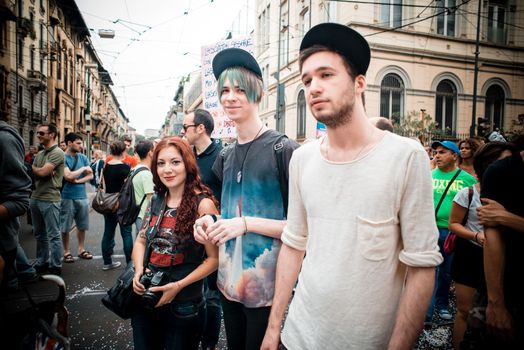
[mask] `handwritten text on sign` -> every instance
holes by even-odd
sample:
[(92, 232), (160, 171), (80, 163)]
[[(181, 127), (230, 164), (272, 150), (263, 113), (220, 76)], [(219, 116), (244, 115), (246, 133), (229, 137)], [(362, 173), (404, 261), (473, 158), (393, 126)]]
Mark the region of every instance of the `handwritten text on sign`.
[(219, 102), (219, 97), (217, 93), (217, 83), (212, 70), (212, 60), (217, 53), (227, 48), (240, 48), (254, 54), (254, 43), (252, 37), (239, 38), (221, 41), (214, 44), (202, 47), (202, 89), (204, 109), (210, 112), (214, 118), (215, 126), (212, 137), (217, 138), (236, 138), (236, 130), (233, 123), (226, 115)]

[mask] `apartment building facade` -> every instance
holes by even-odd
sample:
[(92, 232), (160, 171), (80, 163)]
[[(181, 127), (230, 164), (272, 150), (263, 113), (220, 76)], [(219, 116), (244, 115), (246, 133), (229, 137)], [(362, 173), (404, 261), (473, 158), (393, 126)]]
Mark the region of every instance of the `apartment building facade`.
[(111, 88), (113, 83), (109, 74), (103, 67), (90, 38), (90, 32), (74, 0), (0, 0), (0, 115), (16, 128), (25, 141), (26, 147), (37, 142), (35, 135), (36, 126), (43, 122), (52, 122), (58, 126), (60, 141), (69, 132), (76, 132), (84, 136), (88, 150), (92, 147), (106, 150), (110, 142), (128, 132), (128, 119), (120, 108), (118, 101)]
[[(317, 124), (306, 106), (305, 91), (299, 75), (298, 64), (299, 45), (304, 34), (310, 27), (323, 22), (335, 22), (350, 26), (365, 36), (370, 44), (372, 59), (367, 75), (366, 110), (369, 117), (382, 116), (399, 122), (409, 114), (429, 114), (438, 129), (451, 136), (468, 134), (473, 121), (480, 117), (490, 120), (490, 129), (510, 130), (521, 128), (524, 123), (524, 37), (520, 28), (524, 27), (524, 10), (517, 0), (481, 0), (479, 13), (477, 0), (438, 0), (431, 2), (419, 0), (342, 1), (300, 0), (256, 0), (257, 23), (255, 29), (257, 59), (260, 64), (268, 93), (261, 102), (260, 113), (265, 123), (300, 141), (317, 136)], [(474, 95), (476, 39), (478, 18), (480, 22), (476, 107), (476, 116), (472, 115)]]

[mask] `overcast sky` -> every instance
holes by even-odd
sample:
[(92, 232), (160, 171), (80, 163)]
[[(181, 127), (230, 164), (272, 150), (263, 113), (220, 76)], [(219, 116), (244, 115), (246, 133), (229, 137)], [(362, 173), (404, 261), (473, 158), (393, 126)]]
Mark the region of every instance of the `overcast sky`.
[[(113, 90), (118, 99), (121, 108), (130, 121), (130, 125), (140, 133), (148, 128), (159, 129), (162, 125), (171, 105), (181, 77), (200, 68), (201, 56), (201, 46), (211, 44), (224, 38), (235, 22), (240, 24), (240, 35), (253, 29), (254, 7), (254, 0), (79, 0), (75, 0), (91, 32), (91, 37), (103, 65), (110, 73), (114, 83)], [(114, 39), (101, 39), (98, 34), (98, 29), (113, 29), (116, 35)], [(246, 12), (249, 16), (250, 23), (246, 24)], [(238, 25), (233, 31), (239, 31)]]

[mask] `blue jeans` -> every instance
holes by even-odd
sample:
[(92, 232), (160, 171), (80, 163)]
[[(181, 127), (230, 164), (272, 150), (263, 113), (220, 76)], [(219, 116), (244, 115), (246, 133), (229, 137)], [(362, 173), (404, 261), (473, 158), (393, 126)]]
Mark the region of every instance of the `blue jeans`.
[(24, 251), (19, 242), (16, 251), (15, 270), (11, 269), (6, 269), (6, 273), (5, 275), (8, 280), (8, 284), (10, 288), (17, 289), (20, 281), (28, 280), (34, 278), (37, 274), (35, 269), (29, 261)]
[(210, 347), (211, 349), (217, 345), (219, 338), (222, 314), (222, 309), (220, 299), (220, 293), (218, 289), (216, 289), (216, 282), (215, 285), (215, 289), (209, 288), (209, 276), (204, 279), (205, 295), (207, 311), (207, 314), (205, 326), (201, 341), (202, 348)]
[(146, 309), (139, 301), (132, 318), (131, 323), (133, 330), (133, 338), (135, 350), (158, 349), (170, 349), (175, 350), (198, 349), (199, 342), (204, 326), (206, 314), (206, 306), (204, 300), (201, 298), (194, 301), (174, 302), (152, 310)]
[(62, 259), (63, 250), (60, 229), (60, 202), (55, 202), (43, 201), (35, 199), (30, 199), (30, 207), (33, 224), (33, 231), (37, 242), (36, 265), (41, 266), (48, 265), (54, 268), (62, 266)]
[(444, 259), (442, 263), (436, 268), (435, 285), (431, 303), (426, 314), (426, 322), (431, 322), (433, 314), (434, 308), (438, 310), (448, 310), (449, 304), (449, 292), (451, 284), (451, 265), (453, 254), (449, 254), (445, 253), (443, 248), (445, 240), (450, 230), (443, 228), (438, 228), (439, 234), (438, 244), (442, 255)]
[(118, 223), (117, 214), (104, 214), (104, 231), (101, 246), (102, 244), (102, 254), (103, 260), (105, 265), (112, 264), (112, 259), (113, 249), (115, 245), (115, 236), (116, 226), (119, 225), (122, 238), (123, 242), (123, 248), (127, 264), (131, 259), (131, 255), (133, 246), (132, 231), (132, 225), (121, 225)]
[(138, 234), (142, 225), (143, 219), (138, 217), (135, 222), (136, 233), (135, 240), (136, 238), (137, 236), (138, 238)]

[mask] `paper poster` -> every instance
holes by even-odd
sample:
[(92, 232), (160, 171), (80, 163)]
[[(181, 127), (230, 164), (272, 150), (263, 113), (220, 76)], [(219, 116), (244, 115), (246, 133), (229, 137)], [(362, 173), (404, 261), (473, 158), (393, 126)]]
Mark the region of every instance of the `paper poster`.
[(220, 104), (217, 89), (217, 83), (212, 70), (212, 60), (217, 53), (227, 48), (240, 48), (249, 52), (254, 56), (254, 44), (253, 37), (246, 37), (226, 40), (215, 43), (215, 44), (202, 47), (202, 82), (203, 108), (207, 110), (214, 117), (215, 125), (212, 135), (213, 138), (236, 138), (236, 130), (232, 121), (227, 117)]

